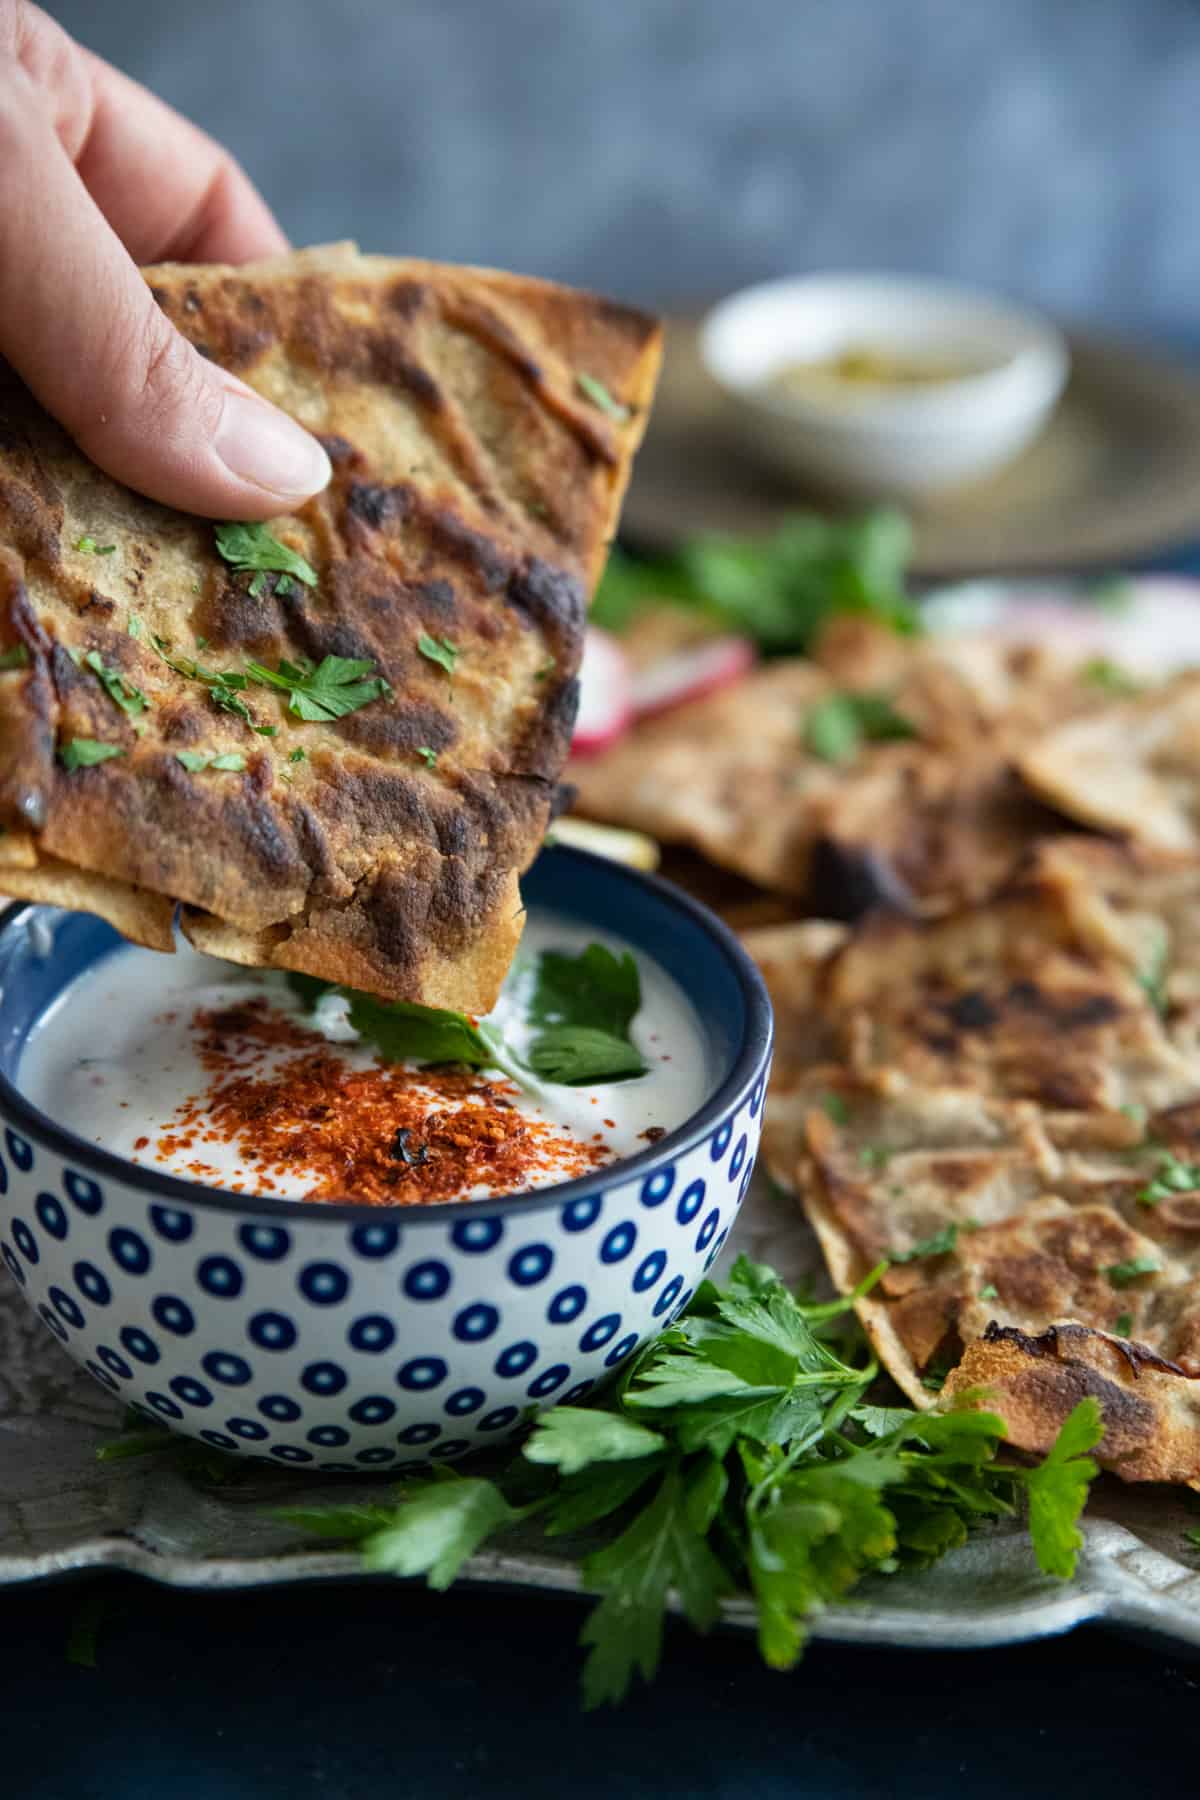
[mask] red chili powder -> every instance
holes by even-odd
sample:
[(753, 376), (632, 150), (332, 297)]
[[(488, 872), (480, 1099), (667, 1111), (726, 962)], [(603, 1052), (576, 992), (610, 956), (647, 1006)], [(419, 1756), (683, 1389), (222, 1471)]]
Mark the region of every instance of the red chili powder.
[[(613, 1159), (605, 1145), (579, 1142), (558, 1126), (522, 1115), (512, 1104), (520, 1091), (508, 1081), (448, 1070), (413, 1071), (401, 1065), (378, 1063), (362, 1071), (347, 1066), (323, 1037), (256, 998), (239, 1005), (195, 1014), (199, 1059), (209, 1078), (205, 1091), (184, 1101), (172, 1126), (156, 1139), (160, 1161), (216, 1143), (236, 1146), (240, 1159), (255, 1166), (254, 1191), (275, 1192), (280, 1177), (301, 1175), (312, 1182), (303, 1199), (385, 1205), (411, 1205), (458, 1198), (483, 1185), (494, 1193), (519, 1192), (550, 1170), (558, 1180), (581, 1175)], [(219, 1182), (218, 1171), (200, 1155), (187, 1163), (187, 1172), (200, 1181)]]

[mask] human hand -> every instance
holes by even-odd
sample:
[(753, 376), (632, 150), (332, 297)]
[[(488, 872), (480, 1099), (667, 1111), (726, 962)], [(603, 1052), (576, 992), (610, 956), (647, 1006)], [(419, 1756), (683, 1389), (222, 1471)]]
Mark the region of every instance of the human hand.
[(239, 262), (287, 251), (287, 241), (261, 197), (228, 153), (144, 89), (80, 46), (39, 9), (20, 0), (0, 0), (0, 353), (94, 462), (133, 489), (195, 514), (234, 519), (265, 518), (290, 509), (328, 483), (330, 464), (317, 440), (232, 375), (200, 356), (162, 315), (136, 265), (164, 260)]

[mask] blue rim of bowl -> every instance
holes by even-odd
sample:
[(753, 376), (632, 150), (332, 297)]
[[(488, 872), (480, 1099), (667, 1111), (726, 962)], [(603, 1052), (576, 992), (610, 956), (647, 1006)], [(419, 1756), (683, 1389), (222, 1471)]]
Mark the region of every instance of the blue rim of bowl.
[[(360, 1224), (383, 1218), (414, 1224), (450, 1221), (466, 1215), (522, 1214), (551, 1209), (636, 1176), (700, 1145), (723, 1119), (737, 1111), (761, 1074), (772, 1045), (772, 1008), (762, 975), (734, 933), (708, 908), (665, 879), (622, 865), (623, 877), (698, 924), (720, 949), (736, 973), (745, 1008), (745, 1031), (732, 1068), (710, 1098), (681, 1125), (635, 1156), (614, 1161), (591, 1174), (527, 1192), (481, 1199), (384, 1206), (350, 1201), (329, 1203), (240, 1194), (151, 1171), (87, 1142), (39, 1111), (0, 1071), (0, 1118), (77, 1165), (155, 1197), (232, 1213), (250, 1212), (297, 1218), (298, 1212), (319, 1222)], [(13, 928), (38, 903), (16, 901), (0, 913), (0, 937)], [(611, 869), (614, 863), (592, 852), (563, 845), (553, 853)]]

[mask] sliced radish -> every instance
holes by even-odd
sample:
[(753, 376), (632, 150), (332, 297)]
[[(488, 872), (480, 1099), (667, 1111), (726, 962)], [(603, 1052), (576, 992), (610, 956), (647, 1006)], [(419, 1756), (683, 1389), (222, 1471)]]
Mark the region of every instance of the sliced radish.
[(755, 645), (748, 639), (737, 636), (723, 636), (704, 641), (639, 669), (632, 675), (631, 694), (633, 710), (637, 717), (650, 716), (703, 697), (739, 680), (756, 661)]
[(602, 629), (589, 626), (586, 632), (580, 675), (580, 699), (572, 745), (575, 756), (596, 755), (623, 735), (633, 718), (628, 661), (618, 641)]

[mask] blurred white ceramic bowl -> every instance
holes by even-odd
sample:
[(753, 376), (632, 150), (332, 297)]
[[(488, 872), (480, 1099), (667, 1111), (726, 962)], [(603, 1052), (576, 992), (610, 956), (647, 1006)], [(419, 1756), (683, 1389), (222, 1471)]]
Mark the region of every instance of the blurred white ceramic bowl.
[[(699, 342), (704, 365), (726, 396), (732, 425), (744, 446), (789, 474), (861, 497), (915, 498), (976, 480), (1015, 458), (1039, 432), (1060, 396), (1070, 365), (1064, 337), (1047, 319), (992, 296), (937, 282), (884, 275), (824, 274), (774, 280), (735, 293), (708, 313)], [(863, 346), (873, 352), (965, 366), (970, 372), (909, 386), (860, 383), (844, 394), (815, 387), (785, 392), (769, 379), (791, 363), (820, 362)]]

